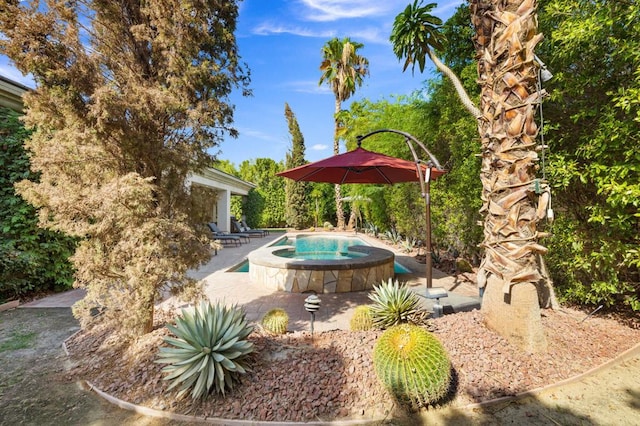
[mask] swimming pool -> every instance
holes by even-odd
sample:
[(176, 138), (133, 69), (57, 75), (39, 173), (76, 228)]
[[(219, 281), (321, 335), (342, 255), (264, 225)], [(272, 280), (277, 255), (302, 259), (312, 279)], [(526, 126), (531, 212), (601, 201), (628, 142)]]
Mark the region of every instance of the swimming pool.
[[(356, 237), (328, 238), (323, 236), (323, 238), (304, 238), (297, 240), (295, 236), (285, 236), (279, 239), (269, 246), (280, 246), (291, 245), (295, 246), (295, 252), (285, 252), (280, 254), (280, 256), (301, 259), (326, 260), (338, 260), (347, 257), (362, 257), (364, 254), (348, 251), (348, 247), (354, 245), (361, 245), (368, 246), (369, 244), (360, 238)], [(246, 258), (243, 262), (232, 267), (228, 272), (236, 272), (245, 273), (249, 272), (249, 262)], [(412, 271), (398, 262), (394, 260), (394, 274), (405, 274), (412, 273)]]
[(374, 286), (395, 276), (395, 257), (392, 251), (369, 245), (361, 238), (327, 234), (299, 234), (295, 236), (286, 236), (272, 245), (254, 251), (249, 254), (247, 265), (251, 281), (278, 290), (293, 292), (305, 292), (328, 293), (358, 291), (370, 289)]

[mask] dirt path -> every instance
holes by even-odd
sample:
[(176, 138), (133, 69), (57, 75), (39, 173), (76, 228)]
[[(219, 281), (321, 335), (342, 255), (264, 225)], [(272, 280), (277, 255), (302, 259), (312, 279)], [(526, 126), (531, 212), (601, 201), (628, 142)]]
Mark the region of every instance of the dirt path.
[(81, 389), (65, 372), (65, 363), (67, 359), (61, 345), (64, 340), (78, 329), (78, 323), (73, 317), (69, 308), (43, 308), (38, 309), (16, 309), (0, 313), (0, 425), (164, 425), (169, 423), (141, 416), (108, 403), (89, 392)]
[(464, 410), (453, 409), (431, 412), (421, 417), (421, 421), (430, 425), (465, 425), (472, 424), (495, 425), (519, 424), (534, 425), (640, 425), (640, 351), (636, 350), (635, 353), (613, 366), (569, 384), (543, 391), (534, 396), (487, 406)]

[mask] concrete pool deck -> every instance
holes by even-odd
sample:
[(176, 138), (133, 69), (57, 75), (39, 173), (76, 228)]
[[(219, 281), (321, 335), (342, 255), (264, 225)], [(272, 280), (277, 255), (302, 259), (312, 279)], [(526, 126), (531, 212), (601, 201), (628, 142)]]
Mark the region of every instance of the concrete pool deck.
[[(249, 321), (259, 321), (266, 312), (273, 308), (283, 308), (290, 316), (289, 331), (309, 330), (310, 314), (304, 310), (304, 299), (310, 294), (275, 291), (251, 282), (248, 273), (227, 271), (244, 260), (251, 251), (271, 244), (278, 239), (283, 237), (285, 233), (271, 233), (271, 235), (261, 238), (252, 239), (250, 243), (237, 247), (223, 249), (204, 266), (190, 274), (195, 278), (205, 281), (204, 292), (212, 302), (221, 301), (230, 304), (237, 304), (245, 309)], [(320, 310), (316, 313), (314, 330), (321, 331), (340, 329), (349, 329), (349, 321), (356, 306), (371, 303), (368, 297), (369, 291), (319, 294), (322, 303)], [(468, 310), (480, 307), (476, 289), (470, 284), (457, 282), (453, 277), (434, 269), (433, 286), (447, 289), (449, 296), (439, 300), (445, 308), (445, 312)], [(412, 290), (420, 294), (425, 292), (425, 265), (418, 263), (411, 257), (394, 250), (380, 241), (359, 233), (358, 236), (370, 244), (394, 251), (397, 261), (411, 270), (413, 274), (402, 274), (397, 277), (401, 282), (406, 281)], [(421, 304), (430, 311), (435, 301), (421, 297)], [(334, 234), (354, 236), (354, 232), (344, 233), (333, 232)]]
[[(231, 268), (245, 260), (251, 251), (271, 244), (286, 234), (273, 232), (269, 235), (261, 238), (252, 238), (249, 243), (236, 247), (228, 247), (221, 250), (207, 263), (196, 270), (190, 271), (192, 277), (204, 281), (204, 292), (211, 302), (219, 301), (229, 304), (236, 304), (244, 308), (249, 321), (259, 321), (266, 312), (273, 308), (281, 308), (286, 310), (290, 318), (289, 331), (309, 330), (310, 314), (304, 310), (304, 299), (310, 294), (275, 291), (253, 283), (249, 280), (249, 272), (226, 272)], [(349, 329), (349, 321), (356, 306), (371, 303), (368, 297), (369, 291), (346, 293), (319, 294), (321, 301), (321, 309), (316, 313), (314, 329), (320, 331), (339, 329)], [(439, 300), (446, 313), (469, 310), (480, 307), (476, 288), (469, 283), (456, 281), (455, 277), (447, 275), (434, 268), (433, 275), (433, 287), (442, 287), (448, 291), (448, 297)], [(413, 257), (405, 255), (377, 240), (362, 234), (356, 235), (370, 244), (394, 251), (397, 261), (411, 270), (413, 274), (402, 274), (398, 276), (399, 281), (407, 283), (415, 293), (425, 295), (425, 265), (417, 262)], [(21, 307), (69, 307), (84, 296), (84, 290), (74, 290), (26, 303)], [(428, 310), (432, 310), (433, 300), (421, 297), (421, 305)], [(170, 299), (160, 304), (174, 306), (174, 301)], [(354, 236), (354, 232), (344, 233), (334, 232), (334, 234)]]

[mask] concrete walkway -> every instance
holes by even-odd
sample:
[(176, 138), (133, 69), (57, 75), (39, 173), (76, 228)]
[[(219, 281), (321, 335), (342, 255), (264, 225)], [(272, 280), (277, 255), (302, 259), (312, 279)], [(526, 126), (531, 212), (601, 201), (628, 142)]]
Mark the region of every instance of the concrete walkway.
[[(259, 321), (266, 312), (274, 308), (283, 308), (290, 317), (289, 331), (309, 330), (310, 325), (310, 314), (304, 310), (304, 300), (309, 294), (291, 293), (271, 290), (250, 282), (248, 273), (228, 271), (246, 259), (248, 254), (255, 249), (272, 244), (286, 234), (274, 232), (267, 236), (260, 238), (251, 238), (250, 242), (237, 247), (227, 247), (220, 250), (209, 262), (198, 269), (189, 272), (191, 277), (204, 281), (204, 292), (211, 302), (221, 301), (227, 304), (236, 304), (244, 308), (248, 321)], [(356, 306), (370, 303), (367, 291), (348, 293), (320, 294), (321, 308), (316, 314), (314, 329), (320, 331), (339, 329), (349, 330), (349, 321)], [(469, 283), (456, 282), (454, 278), (434, 269), (433, 278), (433, 287), (442, 287), (448, 291), (448, 296), (439, 300), (446, 313), (479, 308), (479, 300), (476, 296), (478, 291)], [(411, 289), (420, 295), (425, 294), (425, 265), (418, 263), (412, 257), (396, 251), (396, 260), (413, 273), (397, 275), (400, 282), (407, 282)], [(67, 292), (51, 296), (22, 305), (22, 307), (68, 307), (85, 296), (84, 290), (73, 290)], [(390, 249), (386, 244), (362, 234), (357, 235), (370, 244)], [(434, 301), (421, 296), (422, 307), (431, 311)], [(175, 300), (169, 299), (161, 303), (162, 306), (175, 308), (180, 304)], [(334, 233), (353, 236), (353, 233)]]

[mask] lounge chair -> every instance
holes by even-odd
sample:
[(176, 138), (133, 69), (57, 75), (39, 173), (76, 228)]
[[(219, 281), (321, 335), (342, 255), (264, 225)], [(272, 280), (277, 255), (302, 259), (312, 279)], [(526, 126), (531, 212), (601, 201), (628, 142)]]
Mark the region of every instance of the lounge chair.
[(240, 220), (242, 221), (239, 221), (246, 231), (259, 231), (263, 233), (263, 236), (269, 235), (270, 234), (269, 230), (265, 229), (253, 229), (248, 226), (244, 220)]
[(244, 226), (237, 221), (238, 220), (231, 219), (232, 226), (234, 229), (234, 233), (237, 234), (242, 234), (246, 235), (250, 237), (264, 237), (265, 235), (262, 231), (256, 230), (245, 230)]
[(242, 242), (249, 243), (250, 241), (249, 235), (238, 233), (230, 233), (222, 231), (218, 228), (216, 222), (211, 222), (207, 224), (209, 228), (213, 234), (215, 238), (228, 238), (230, 237), (239, 239), (241, 244)]

